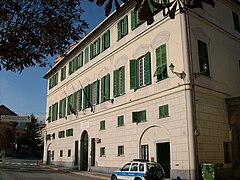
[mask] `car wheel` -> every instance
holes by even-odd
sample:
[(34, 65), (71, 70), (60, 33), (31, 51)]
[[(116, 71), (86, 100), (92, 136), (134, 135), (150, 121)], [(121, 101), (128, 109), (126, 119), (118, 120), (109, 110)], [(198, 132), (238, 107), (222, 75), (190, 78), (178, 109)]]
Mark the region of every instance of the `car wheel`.
[(163, 177), (163, 172), (161, 170), (157, 170), (155, 173), (155, 177), (158, 179), (162, 179)]
[(116, 175), (112, 175), (111, 180), (117, 180), (117, 179)]

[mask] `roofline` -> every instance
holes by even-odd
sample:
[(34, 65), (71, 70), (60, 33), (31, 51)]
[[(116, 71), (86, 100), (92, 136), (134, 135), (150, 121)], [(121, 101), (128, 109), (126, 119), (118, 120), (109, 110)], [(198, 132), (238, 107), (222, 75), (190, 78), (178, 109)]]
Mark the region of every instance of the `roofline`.
[[(54, 65), (51, 69), (47, 71), (47, 73), (42, 77), (45, 79), (47, 79), (54, 70), (56, 73), (57, 69), (56, 71), (58, 65), (62, 63), (70, 53), (74, 50), (85, 40), (102, 26), (102, 24), (103, 24), (109, 19), (113, 17), (113, 16), (118, 13), (116, 13), (116, 8), (113, 12), (102, 21), (94, 28), (85, 36), (71, 49), (70, 49), (62, 59), (56, 63)], [(134, 1), (128, 1), (130, 2), (126, 4), (122, 4), (121, 7), (121, 8), (126, 6), (127, 5), (132, 4), (130, 3)]]

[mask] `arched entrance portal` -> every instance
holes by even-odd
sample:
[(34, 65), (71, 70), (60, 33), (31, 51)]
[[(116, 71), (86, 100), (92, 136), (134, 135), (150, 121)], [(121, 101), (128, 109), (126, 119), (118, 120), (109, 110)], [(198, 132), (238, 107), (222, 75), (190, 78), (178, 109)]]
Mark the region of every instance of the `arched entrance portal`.
[(139, 142), (139, 147), (140, 153), (139, 151), (140, 156), (139, 158), (143, 159), (147, 159), (155, 161), (161, 164), (163, 167), (165, 171), (167, 177), (170, 177), (171, 162), (170, 151), (170, 136), (165, 129), (159, 126), (153, 125), (155, 126), (151, 126), (144, 130), (142, 134), (141, 135)]
[(88, 135), (87, 131), (83, 131), (82, 135), (81, 136), (81, 144), (80, 148), (81, 146), (80, 153), (80, 170), (87, 171), (88, 169)]

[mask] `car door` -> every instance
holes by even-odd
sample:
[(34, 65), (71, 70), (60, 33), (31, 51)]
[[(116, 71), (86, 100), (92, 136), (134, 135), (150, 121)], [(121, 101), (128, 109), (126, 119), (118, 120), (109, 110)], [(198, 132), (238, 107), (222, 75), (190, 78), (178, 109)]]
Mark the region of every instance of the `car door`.
[(138, 176), (138, 169), (139, 163), (135, 162), (132, 162), (131, 165), (129, 173), (128, 172), (129, 179), (133, 180), (134, 178)]

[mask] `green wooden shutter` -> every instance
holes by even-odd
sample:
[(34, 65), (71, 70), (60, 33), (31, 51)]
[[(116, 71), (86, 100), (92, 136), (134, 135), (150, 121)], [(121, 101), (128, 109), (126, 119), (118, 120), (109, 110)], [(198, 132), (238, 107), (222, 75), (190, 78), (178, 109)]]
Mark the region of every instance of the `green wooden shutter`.
[(106, 41), (105, 43), (106, 37), (105, 39), (105, 34), (103, 34), (101, 40), (102, 38), (101, 42), (102, 40), (102, 51), (106, 50), (105, 49), (105, 47)]
[(133, 60), (130, 60), (130, 89), (137, 89), (137, 61), (135, 59), (131, 59)]
[(77, 100), (78, 102), (77, 95), (78, 97), (77, 93), (79, 92), (75, 92), (73, 95), (73, 101), (72, 105), (73, 103), (73, 108), (76, 113), (77, 109), (77, 102), (78, 104)]
[(147, 52), (145, 55), (144, 70), (145, 68), (145, 84), (147, 85), (151, 84), (151, 56), (150, 52)]
[(89, 84), (88, 87), (89, 97), (88, 95), (89, 100), (87, 108), (88, 107), (90, 107), (90, 103), (93, 107), (93, 105), (92, 101), (93, 103), (92, 98), (92, 84)]
[(104, 97), (105, 87), (105, 83), (104, 85), (105, 80), (104, 79), (106, 78), (102, 77), (101, 80), (101, 103), (104, 102)]
[(79, 66), (82, 67), (83, 65), (83, 50), (80, 54), (80, 59)]
[(125, 66), (121, 67), (122, 74), (121, 72), (122, 75), (121, 82), (120, 81), (121, 85), (121, 94), (124, 94), (125, 92)]
[(85, 50), (85, 65), (89, 60), (89, 47), (86, 47)]
[(58, 101), (56, 104), (56, 121), (58, 118)]
[(136, 18), (137, 16), (136, 15), (137, 11), (135, 14), (134, 10), (132, 11), (131, 12), (131, 28), (132, 30), (136, 28), (137, 24)]
[(138, 123), (139, 122), (138, 117), (139, 112), (132, 112), (132, 122), (134, 123)]
[(147, 120), (146, 115), (146, 110), (142, 111), (141, 110), (142, 116), (142, 122), (146, 122), (146, 118)]
[(122, 32), (121, 25), (121, 21), (119, 21), (117, 25), (118, 31), (118, 39), (119, 41), (122, 37), (122, 33), (121, 30)]
[[(83, 109), (86, 109), (87, 107), (87, 97), (86, 97), (88, 94), (87, 88), (88, 89), (87, 87), (88, 86), (84, 87), (83, 98)], [(85, 93), (84, 94), (84, 92), (85, 92)]]
[(63, 103), (63, 117), (67, 116), (66, 115), (66, 98), (64, 98)]
[(98, 38), (97, 41), (97, 48), (96, 46), (97, 50), (96, 54), (99, 54), (100, 52), (100, 47), (101, 43), (100, 42), (100, 38)]
[(59, 103), (60, 104), (59, 107), (59, 118), (62, 118), (63, 117), (62, 112), (63, 104), (63, 100), (60, 100)]
[(48, 123), (52, 121), (52, 109), (51, 111), (52, 106), (49, 106), (48, 119)]
[(149, 6), (151, 11), (154, 12), (154, 8), (150, 1), (151, 0), (148, 0)]
[(81, 88), (78, 92), (79, 94), (78, 99), (79, 97), (78, 102), (78, 110), (81, 111), (82, 109), (82, 90)]
[(114, 97), (118, 96), (118, 83), (119, 85), (118, 78), (118, 70), (115, 70), (113, 74), (114, 78), (112, 79), (114, 80), (113, 83), (113, 95)]
[(99, 89), (100, 91), (99, 84), (99, 80), (97, 80), (96, 83), (96, 104), (99, 104)]
[(106, 38), (105, 41), (106, 39), (105, 44), (106, 42), (105, 47), (106, 48), (110, 47), (110, 30), (108, 30), (106, 34)]
[(128, 16), (125, 16), (124, 19), (124, 30), (123, 34), (126, 35), (128, 34)]
[(93, 44), (90, 44), (90, 61), (93, 57)]
[(71, 103), (71, 100), (69, 99), (71, 99), (69, 95), (67, 98), (67, 115), (70, 115), (70, 107), (69, 107)]
[(107, 74), (105, 80), (105, 90), (106, 100), (109, 100), (110, 98), (110, 74)]
[(240, 23), (238, 14), (237, 14), (234, 12), (232, 12), (233, 19), (234, 27), (235, 30), (240, 31)]

